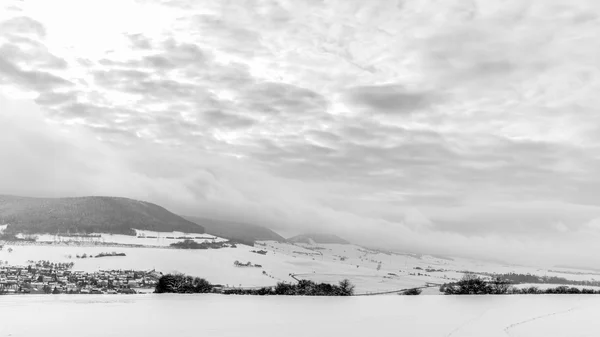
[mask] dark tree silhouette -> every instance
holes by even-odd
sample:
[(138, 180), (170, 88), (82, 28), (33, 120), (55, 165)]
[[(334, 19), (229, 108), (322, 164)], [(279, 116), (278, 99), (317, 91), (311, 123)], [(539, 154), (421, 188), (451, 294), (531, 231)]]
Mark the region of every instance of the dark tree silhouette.
[(345, 279), (339, 282), (340, 294), (342, 296), (352, 296), (354, 293), (355, 286), (347, 279)]
[(417, 288), (413, 288), (411, 289), (405, 290), (405, 291), (400, 294), (402, 295), (420, 295), (422, 291), (422, 290)]

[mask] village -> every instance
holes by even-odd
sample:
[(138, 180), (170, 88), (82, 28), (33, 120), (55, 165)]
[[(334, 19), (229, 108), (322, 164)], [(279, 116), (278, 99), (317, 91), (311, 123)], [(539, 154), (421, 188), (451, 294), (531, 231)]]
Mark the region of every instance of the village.
[(54, 263), (47, 261), (28, 261), (28, 266), (16, 266), (4, 264), (0, 262), (0, 295), (15, 294), (128, 294), (145, 293), (153, 291), (157, 281), (162, 275), (155, 271), (117, 270), (102, 270), (94, 272), (72, 271), (73, 263)]

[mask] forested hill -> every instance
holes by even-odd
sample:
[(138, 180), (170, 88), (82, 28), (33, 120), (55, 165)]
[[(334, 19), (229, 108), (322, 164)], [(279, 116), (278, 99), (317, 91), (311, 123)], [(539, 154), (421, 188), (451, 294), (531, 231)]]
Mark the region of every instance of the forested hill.
[(9, 232), (36, 233), (47, 233), (54, 234), (58, 232), (83, 233), (91, 233), (134, 234), (132, 228), (158, 231), (179, 231), (191, 233), (204, 233), (204, 228), (173, 213), (160, 206), (150, 203), (131, 199), (115, 197), (42, 198), (35, 198), (0, 195), (0, 224), (10, 224), (8, 228)]
[(270, 240), (274, 241), (285, 242), (285, 239), (273, 231), (267, 228), (253, 224), (219, 220), (198, 217), (190, 216), (185, 216), (185, 218), (204, 227), (207, 233), (231, 240), (234, 240), (243, 243), (250, 244), (262, 240)]

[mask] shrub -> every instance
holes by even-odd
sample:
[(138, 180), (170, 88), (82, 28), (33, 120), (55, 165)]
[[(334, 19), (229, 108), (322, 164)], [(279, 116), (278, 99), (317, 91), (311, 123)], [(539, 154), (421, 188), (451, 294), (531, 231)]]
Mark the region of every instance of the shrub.
[(196, 277), (193, 282), (194, 286), (194, 289), (196, 293), (208, 293), (212, 291), (212, 285), (206, 280), (202, 278)]
[(354, 293), (355, 286), (347, 279), (345, 279), (339, 282), (339, 286), (340, 296), (352, 296)]
[(190, 276), (186, 276), (182, 274), (166, 274), (159, 279), (155, 288), (155, 293), (207, 293), (212, 291), (212, 285), (204, 279), (198, 277), (194, 278)]
[(173, 243), (170, 246), (177, 248), (184, 249), (206, 249), (209, 247), (203, 246), (195, 241), (193, 240), (187, 239), (179, 242)]
[(263, 287), (259, 289), (256, 292), (257, 295), (273, 295), (274, 293), (273, 289), (270, 287)]
[(420, 295), (422, 291), (422, 290), (417, 288), (413, 288), (411, 289), (406, 290), (400, 294), (404, 295)]
[(120, 253), (112, 252), (110, 253), (104, 252), (101, 253), (96, 255), (95, 257), (98, 258), (105, 257), (122, 256), (126, 256), (126, 254), (124, 253)]
[(278, 282), (274, 290), (275, 294), (278, 295), (295, 295), (295, 291), (296, 287), (293, 285), (287, 283), (279, 282)]
[(490, 289), (489, 289), (491, 294), (505, 294), (509, 291), (510, 285), (509, 281), (502, 279), (499, 277), (495, 277), (489, 282), (488, 283)]
[(524, 294), (537, 294), (541, 293), (541, 291), (538, 287), (532, 286), (529, 287), (521, 289), (521, 293)]
[(465, 295), (469, 294), (472, 295), (495, 294), (507, 294), (510, 286), (508, 282), (499, 278), (495, 278), (490, 281), (487, 281), (474, 274), (465, 274), (461, 280), (455, 283), (445, 284), (440, 287), (440, 291), (447, 295)]

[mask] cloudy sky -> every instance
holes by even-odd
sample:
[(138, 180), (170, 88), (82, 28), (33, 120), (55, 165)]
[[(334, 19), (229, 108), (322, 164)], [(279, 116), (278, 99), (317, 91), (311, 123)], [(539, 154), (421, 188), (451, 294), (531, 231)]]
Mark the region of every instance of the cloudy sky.
[(154, 201), (176, 212), (260, 223), (288, 235), (311, 230), (333, 232), (356, 242), (403, 250), (488, 257), (517, 262), (591, 264), (600, 252), (600, 48), (600, 3), (596, 0), (221, 0), (183, 1), (118, 0), (90, 1), (3, 0), (0, 16), (0, 193), (34, 196), (112, 195)]

